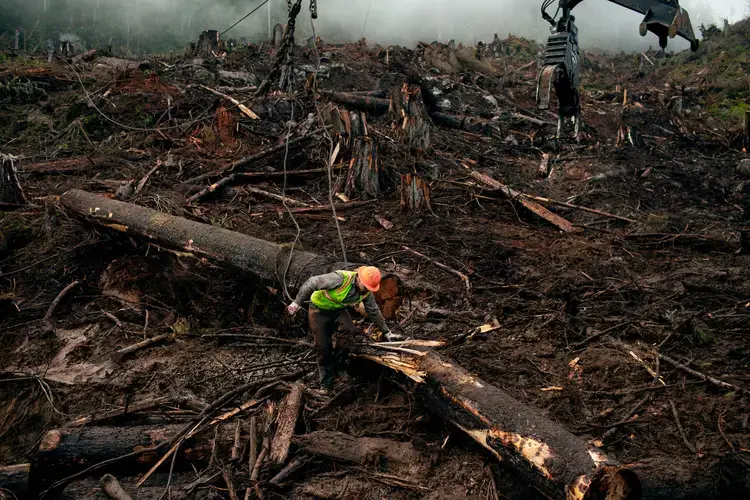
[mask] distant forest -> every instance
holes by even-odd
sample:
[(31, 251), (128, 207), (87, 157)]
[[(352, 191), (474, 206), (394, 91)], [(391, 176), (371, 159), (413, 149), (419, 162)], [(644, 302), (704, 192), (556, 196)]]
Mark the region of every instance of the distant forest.
[[(44, 50), (48, 39), (56, 43), (62, 34), (73, 33), (82, 39), (85, 46), (89, 48), (112, 46), (113, 50), (122, 54), (138, 54), (179, 50), (188, 42), (197, 40), (199, 33), (205, 29), (217, 29), (222, 31), (260, 4), (261, 0), (19, 0), (0, 0), (0, 47), (5, 50), (13, 46), (16, 29), (20, 30), (19, 46), (27, 51)], [(237, 38), (244, 36), (252, 40), (266, 39), (267, 33), (267, 7), (263, 6), (261, 10), (228, 33), (226, 37)], [(272, 1), (272, 23), (281, 22), (286, 18), (286, 1)]]

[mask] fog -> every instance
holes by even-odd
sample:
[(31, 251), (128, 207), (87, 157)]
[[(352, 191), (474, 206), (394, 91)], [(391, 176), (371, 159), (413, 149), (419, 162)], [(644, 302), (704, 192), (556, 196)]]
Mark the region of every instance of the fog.
[[(63, 32), (72, 32), (89, 39), (91, 45), (107, 42), (134, 52), (174, 50), (192, 40), (204, 29), (225, 30), (263, 0), (0, 0), (0, 34), (22, 27), (40, 37), (50, 37)], [(356, 40), (362, 37), (373, 43), (412, 45), (419, 41), (450, 40), (470, 43), (491, 40), (495, 32), (503, 38), (510, 33), (543, 42), (549, 34), (549, 25), (542, 20), (540, 12), (541, 0), (319, 0), (319, 18), (315, 23), (316, 34), (330, 41)], [(585, 0), (575, 11), (582, 48), (592, 50), (641, 50), (659, 44), (655, 36), (640, 37), (637, 31), (643, 16), (604, 0)], [(723, 0), (710, 2), (701, 0), (682, 0), (681, 5), (689, 11), (696, 30), (701, 23), (721, 25), (725, 17), (735, 22), (747, 14), (747, 0)], [(269, 13), (272, 23), (283, 22), (286, 16), (286, 0), (273, 0), (228, 32), (223, 38), (246, 37), (254, 42), (267, 38)], [(309, 0), (304, 0), (303, 12), (298, 21), (298, 39), (310, 36), (312, 31), (307, 7)], [(670, 50), (687, 49), (687, 43), (677, 39), (670, 42)]]

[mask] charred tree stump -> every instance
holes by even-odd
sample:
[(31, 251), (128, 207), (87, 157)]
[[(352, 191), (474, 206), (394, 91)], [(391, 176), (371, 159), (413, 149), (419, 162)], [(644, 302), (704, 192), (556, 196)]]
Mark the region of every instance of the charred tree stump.
[[(201, 259), (206, 259), (225, 268), (251, 275), (266, 281), (274, 282), (284, 277), (290, 289), (298, 288), (303, 282), (312, 276), (340, 269), (355, 269), (359, 264), (345, 264), (330, 261), (326, 258), (310, 252), (295, 250), (290, 258), (288, 247), (228, 230), (170, 215), (129, 203), (109, 199), (79, 190), (70, 190), (59, 197), (62, 205), (80, 217), (110, 229), (158, 243), (168, 248), (190, 253)], [(386, 276), (381, 283), (381, 289), (376, 296), (384, 315), (393, 310), (393, 305), (404, 297), (402, 285), (396, 276)], [(393, 290), (401, 290), (397, 295)]]
[(11, 155), (0, 154), (0, 203), (23, 205), (28, 204), (17, 176), (17, 170), (15, 164), (17, 158)]
[(355, 141), (345, 186), (345, 194), (350, 197), (354, 195), (360, 196), (364, 198), (376, 198), (382, 193), (382, 173), (377, 145), (373, 139), (369, 137), (358, 137)]
[(604, 456), (600, 451), (543, 416), (541, 412), (518, 401), (502, 390), (476, 377), (447, 358), (417, 345), (420, 341), (406, 341), (399, 348), (385, 343), (379, 353), (371, 347), (360, 347), (357, 355), (402, 373), (413, 381), (413, 389), (426, 408), (453, 424), (486, 449), (496, 458), (502, 460), (549, 498), (572, 500), (606, 499), (610, 500), (641, 499), (641, 484), (636, 474)]
[(414, 150), (427, 150), (430, 146), (430, 127), (431, 121), (422, 98), (421, 89), (417, 86), (405, 84), (399, 89), (391, 93), (389, 112), (393, 121), (393, 126), (397, 131), (404, 143)]
[(378, 463), (382, 466), (394, 465), (413, 466), (419, 463), (421, 456), (418, 450), (411, 444), (381, 438), (363, 437), (358, 438), (344, 433), (332, 431), (316, 431), (309, 434), (299, 435), (294, 438), (295, 444), (305, 452), (344, 462), (357, 464), (372, 463)]
[(418, 211), (425, 208), (431, 211), (430, 196), (430, 186), (418, 175), (409, 173), (401, 176), (401, 208), (405, 210), (414, 211)]
[(211, 58), (218, 57), (222, 52), (222, 45), (219, 32), (216, 30), (205, 30), (200, 34), (196, 48), (196, 56), (207, 58)]

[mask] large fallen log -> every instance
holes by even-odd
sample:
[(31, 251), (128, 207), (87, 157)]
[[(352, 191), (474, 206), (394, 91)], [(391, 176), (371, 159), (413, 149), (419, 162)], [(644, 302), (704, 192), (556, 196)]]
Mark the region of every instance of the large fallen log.
[(305, 452), (344, 462), (359, 464), (370, 463), (377, 463), (381, 466), (386, 468), (410, 466), (417, 466), (422, 458), (421, 454), (412, 444), (380, 438), (366, 437), (356, 437), (339, 432), (329, 431), (318, 431), (308, 434), (295, 436), (294, 443)]
[[(63, 206), (86, 219), (111, 229), (147, 239), (168, 247), (190, 253), (199, 258), (203, 258), (228, 268), (272, 282), (284, 281), (290, 289), (296, 288), (311, 276), (345, 268), (345, 264), (335, 262), (314, 253), (298, 250), (293, 251), (288, 247), (228, 230), (170, 215), (129, 203), (113, 200), (79, 190), (71, 190), (61, 196), (60, 201)], [(394, 293), (402, 288), (397, 277), (385, 277), (376, 297), (383, 311), (396, 309), (403, 299), (403, 293)]]
[[(95, 464), (139, 450), (150, 448), (167, 442), (182, 429), (182, 425), (159, 426), (102, 426), (96, 427), (57, 429), (47, 432), (42, 439), (29, 476), (29, 484), (42, 490), (57, 479), (73, 474)], [(128, 459), (118, 460), (110, 469), (120, 475), (128, 475), (144, 471), (157, 462), (163, 452), (145, 452)], [(211, 453), (211, 446), (207, 439), (203, 442), (188, 439), (181, 448), (177, 468), (182, 463), (207, 461)]]
[(419, 341), (375, 344), (380, 347), (360, 347), (357, 355), (404, 374), (413, 381), (413, 390), (429, 410), (453, 424), (485, 448), (495, 457), (506, 462), (528, 481), (550, 498), (572, 500), (590, 500), (597, 499), (620, 500), (641, 499), (641, 486), (638, 476), (632, 471), (607, 458), (602, 452), (545, 417), (539, 411), (516, 400), (502, 390), (474, 376), (458, 365), (437, 353), (418, 345)]

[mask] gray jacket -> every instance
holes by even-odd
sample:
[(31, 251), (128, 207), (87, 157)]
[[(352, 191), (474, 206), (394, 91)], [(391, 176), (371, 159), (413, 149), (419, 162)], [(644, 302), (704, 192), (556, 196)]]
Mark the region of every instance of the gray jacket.
[[(302, 285), (294, 302), (300, 306), (305, 302), (309, 301), (314, 292), (320, 290), (332, 290), (341, 287), (344, 282), (344, 276), (340, 273), (336, 271), (327, 274), (315, 276), (309, 279)], [(391, 333), (384, 319), (373, 294), (369, 293), (363, 302), (363, 304), (368, 316), (375, 325), (385, 334)], [(354, 301), (359, 297), (359, 293), (354, 286), (352, 288), (347, 296), (347, 301)]]

